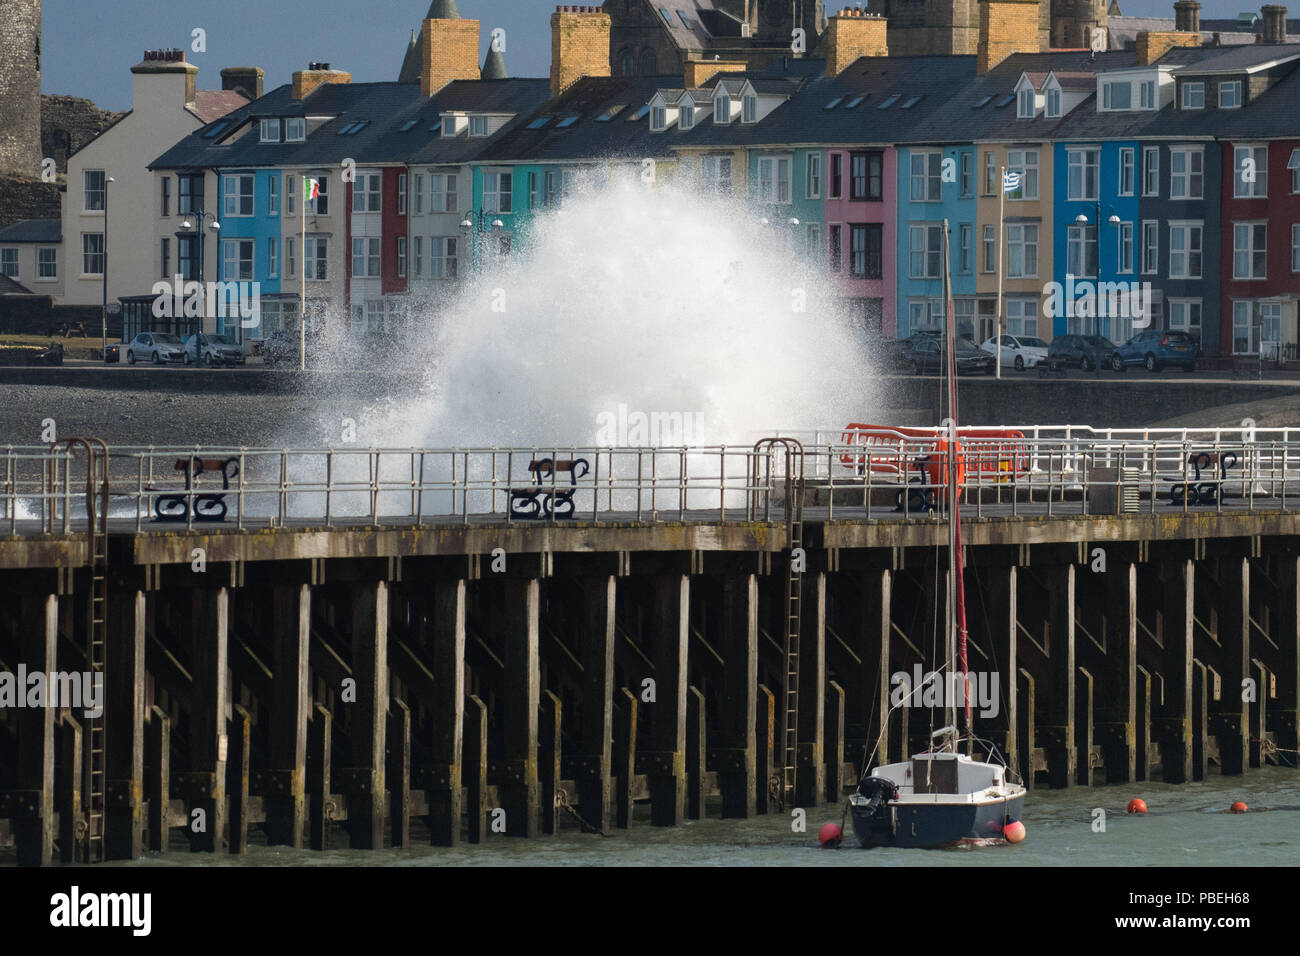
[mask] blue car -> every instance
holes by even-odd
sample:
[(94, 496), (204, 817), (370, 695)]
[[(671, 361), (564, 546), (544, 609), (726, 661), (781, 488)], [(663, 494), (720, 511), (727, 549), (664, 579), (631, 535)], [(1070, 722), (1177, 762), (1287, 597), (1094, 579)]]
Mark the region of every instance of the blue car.
[(1152, 372), (1161, 371), (1166, 365), (1180, 367), (1187, 371), (1194, 371), (1200, 352), (1197, 341), (1184, 331), (1152, 329), (1140, 332), (1115, 349), (1110, 361), (1113, 371), (1121, 372), (1132, 366), (1142, 366)]

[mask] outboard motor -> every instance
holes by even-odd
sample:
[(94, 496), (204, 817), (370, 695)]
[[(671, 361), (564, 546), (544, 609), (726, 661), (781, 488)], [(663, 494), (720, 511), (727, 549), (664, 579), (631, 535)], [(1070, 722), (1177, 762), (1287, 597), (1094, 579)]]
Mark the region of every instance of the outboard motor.
[(898, 797), (897, 785), (893, 781), (886, 778), (875, 776), (870, 776), (860, 781), (856, 791), (867, 800), (866, 804), (857, 804), (867, 816), (873, 815), (889, 801)]

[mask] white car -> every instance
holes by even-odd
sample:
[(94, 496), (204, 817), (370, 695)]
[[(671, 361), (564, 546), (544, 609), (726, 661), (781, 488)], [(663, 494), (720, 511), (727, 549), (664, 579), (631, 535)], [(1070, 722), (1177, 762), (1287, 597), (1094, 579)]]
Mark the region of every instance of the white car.
[[(1017, 370), (1023, 370), (1034, 366), (1047, 358), (1049, 347), (1045, 341), (1036, 337), (1018, 337), (1005, 334), (1000, 337), (1001, 345), (1001, 362), (1004, 367), (1013, 367)], [(991, 337), (980, 346), (985, 351), (996, 356), (997, 350), (994, 338)]]

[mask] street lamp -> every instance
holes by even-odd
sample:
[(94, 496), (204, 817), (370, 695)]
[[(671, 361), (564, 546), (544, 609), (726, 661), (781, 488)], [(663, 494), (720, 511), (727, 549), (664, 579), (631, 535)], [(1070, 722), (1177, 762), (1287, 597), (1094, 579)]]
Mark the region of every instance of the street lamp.
[[(1100, 227), (1102, 205), (1098, 199), (1095, 204), (1096, 208), (1097, 234), (1097, 259), (1094, 279), (1099, 285), (1100, 279), (1101, 240)], [(1100, 339), (1100, 300), (1099, 287), (1094, 296), (1094, 320), (1096, 337)], [(1100, 378), (1100, 370), (1102, 359), (1099, 351), (1094, 357), (1094, 374), (1096, 378)], [(1086, 231), (1082, 243), (1080, 265), (1086, 270)], [(1074, 220), (1076, 224), (1086, 226), (1090, 220), (1084, 213), (1079, 213)], [(1118, 215), (1112, 213), (1106, 222), (1113, 226), (1118, 226), (1122, 221)]]
[(210, 220), (209, 227), (215, 234), (219, 233), (221, 225), (216, 214), (199, 209), (194, 211), (193, 215), (197, 220), (198, 225), (188, 217), (181, 224), (182, 230), (193, 235), (197, 235), (198, 245), (198, 280), (200, 288), (200, 306), (196, 334), (202, 332), (206, 297), (203, 287), (204, 238), (202, 234), (202, 224)]
[(107, 336), (106, 327), (108, 287), (108, 227), (109, 205), (109, 185), (115, 182), (114, 177), (107, 177), (105, 181), (104, 198), (104, 229), (103, 240), (102, 293), (101, 316), (102, 360), (107, 361)]

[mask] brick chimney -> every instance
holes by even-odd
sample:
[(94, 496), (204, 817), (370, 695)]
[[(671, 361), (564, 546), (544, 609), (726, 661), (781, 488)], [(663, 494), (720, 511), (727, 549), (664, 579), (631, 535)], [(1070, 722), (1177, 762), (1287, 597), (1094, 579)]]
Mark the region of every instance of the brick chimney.
[(1271, 44), (1287, 43), (1287, 27), (1286, 22), (1287, 8), (1281, 5), (1271, 4), (1262, 7), (1261, 12), (1263, 20), (1263, 29), (1259, 42)]
[[(420, 38), (420, 80), (422, 97), (430, 97), (454, 80), (478, 80), (481, 76), (478, 57), (480, 21), (458, 18), (423, 20)], [(455, 8), (452, 4), (446, 12), (455, 13)]]
[(1178, 32), (1163, 32), (1141, 31), (1136, 36), (1136, 61), (1138, 66), (1145, 66), (1156, 62), (1169, 50), (1176, 47), (1199, 47), (1201, 43), (1200, 33)]
[(145, 50), (142, 61), (130, 69), (133, 75), (133, 110), (146, 113), (149, 109), (181, 107), (194, 102), (199, 69), (186, 61), (185, 51), (178, 49)]
[(550, 88), (552, 95), (556, 95), (584, 76), (610, 77), (610, 43), (611, 17), (595, 6), (558, 6), (551, 17), (552, 49)]
[(256, 67), (228, 67), (221, 71), (223, 90), (239, 92), (250, 101), (258, 99), (263, 95), (264, 70)]
[(862, 56), (888, 56), (886, 18), (865, 13), (861, 6), (843, 9), (829, 20), (824, 36), (827, 76), (836, 76)]
[(1175, 17), (1175, 30), (1181, 32), (1200, 33), (1199, 17), (1201, 5), (1197, 0), (1179, 0), (1174, 3)]
[(697, 89), (717, 74), (731, 72), (743, 72), (749, 67), (745, 60), (730, 60), (708, 59), (706, 60), (687, 60), (684, 65), (684, 89)]
[(328, 63), (311, 62), (306, 70), (293, 73), (292, 78), (292, 99), (296, 101), (304, 99), (321, 86), (332, 83), (351, 84), (352, 77), (350, 73), (331, 69)]
[(1039, 53), (1041, 48), (1038, 24), (1038, 0), (979, 0), (979, 39), (977, 53), (977, 72), (981, 75), (986, 74), (1014, 53)]

